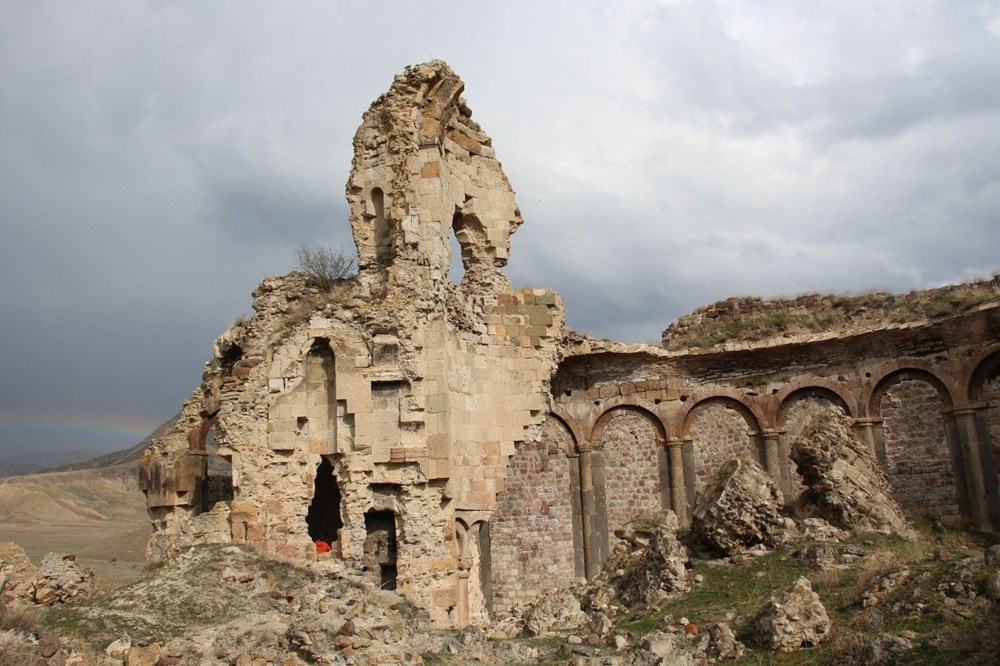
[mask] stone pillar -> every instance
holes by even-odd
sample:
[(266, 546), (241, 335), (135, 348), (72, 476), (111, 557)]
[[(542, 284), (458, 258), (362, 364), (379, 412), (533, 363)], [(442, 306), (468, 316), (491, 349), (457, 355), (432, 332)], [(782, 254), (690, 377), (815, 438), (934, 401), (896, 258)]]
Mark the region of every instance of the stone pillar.
[(690, 516), (694, 505), (697, 491), (693, 460), (694, 454), (693, 437), (687, 436), (682, 438), (682, 447), (681, 445), (683, 468), (685, 472), (684, 476), (685, 490), (685, 512), (686, 516)]
[(990, 528), (986, 494), (986, 490), (980, 444), (975, 422), (975, 409), (971, 407), (954, 408), (948, 416), (954, 419), (955, 429), (959, 449), (961, 453), (969, 497), (969, 506), (973, 523), (977, 529), (986, 530)]
[(668, 465), (670, 482), (670, 496), (671, 508), (676, 515), (681, 526), (688, 526), (688, 515), (685, 488), (685, 478), (683, 460), (683, 451), (684, 441), (680, 438), (672, 437), (667, 440)]
[(1000, 475), (998, 475), (998, 466), (1000, 462), (994, 454), (992, 436), (989, 419), (990, 402), (983, 402), (971, 406), (974, 411), (976, 430), (979, 439), (983, 474), (985, 479), (987, 506), (990, 522), (995, 530), (1000, 530)]
[(599, 535), (594, 528), (597, 517), (593, 475), (592, 451), (589, 445), (581, 449), (579, 455), (580, 477), (580, 490), (582, 521), (583, 544), (585, 561), (585, 574), (588, 580), (599, 574), (602, 563), (600, 559), (600, 549), (597, 540)]
[(885, 471), (889, 471), (886, 451), (884, 441), (881, 430), (882, 418), (858, 418), (854, 420), (853, 427), (855, 432), (860, 440), (867, 445), (869, 449), (874, 455)]
[(458, 620), (457, 628), (462, 629), (469, 625), (470, 616), (469, 601), (469, 585), (470, 571), (468, 567), (461, 565), (457, 573), (458, 579), (457, 586), (457, 622)]
[(787, 493), (783, 483), (780, 467), (779, 450), (778, 442), (780, 434), (775, 430), (763, 430), (759, 435), (763, 443), (763, 450), (764, 456), (763, 465), (765, 469), (782, 491), (782, 494), (787, 497)]
[(469, 542), (470, 538), (469, 531), (461, 521), (455, 521), (456, 548), (458, 557), (456, 600), (456, 614), (457, 628), (461, 629), (469, 625), (470, 615), (469, 580), (471, 573), (472, 560), (469, 550)]
[(793, 463), (790, 458), (790, 450), (795, 441), (789, 442), (787, 430), (783, 429), (777, 431), (777, 452), (781, 477), (781, 487), (787, 502), (794, 500), (793, 483), (793, 471), (794, 473)]

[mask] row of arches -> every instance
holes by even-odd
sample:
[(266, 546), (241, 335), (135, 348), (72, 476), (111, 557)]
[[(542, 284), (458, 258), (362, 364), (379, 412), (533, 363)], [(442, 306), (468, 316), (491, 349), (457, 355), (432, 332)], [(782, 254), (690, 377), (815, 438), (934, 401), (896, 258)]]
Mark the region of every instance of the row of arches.
[(1000, 459), (1000, 352), (980, 360), (968, 377), (967, 393), (956, 399), (955, 382), (924, 367), (896, 367), (869, 381), (853, 394), (825, 380), (796, 384), (769, 396), (750, 396), (725, 389), (692, 396), (678, 409), (620, 397), (602, 403), (590, 420), (574, 418), (564, 406), (550, 414), (537, 441), (524, 443), (513, 458), (491, 522), (494, 602), (498, 610), (557, 582), (595, 573), (606, 558), (615, 531), (643, 509), (672, 508), (685, 523), (695, 497), (725, 461), (738, 456), (754, 458), (776, 479), (789, 501), (802, 489), (789, 453), (794, 440), (817, 413), (826, 410), (853, 418), (857, 434), (871, 446), (885, 470), (906, 513), (964, 517), (979, 526), (1000, 526), (997, 464)]

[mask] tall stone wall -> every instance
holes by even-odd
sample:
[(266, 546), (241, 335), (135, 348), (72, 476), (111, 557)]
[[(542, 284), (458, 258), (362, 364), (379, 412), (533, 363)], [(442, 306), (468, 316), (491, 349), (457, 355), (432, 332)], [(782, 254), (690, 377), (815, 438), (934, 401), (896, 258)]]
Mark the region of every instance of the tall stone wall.
[(610, 412), (597, 448), (601, 453), (602, 470), (607, 532), (610, 536), (640, 512), (659, 508), (661, 504), (660, 463), (662, 439), (655, 423), (649, 416), (633, 409), (617, 409)]
[[(982, 399), (987, 403), (986, 409), (988, 429), (990, 440), (989, 444), (992, 451), (994, 464), (1000, 465), (1000, 371), (984, 382)], [(997, 486), (1000, 487), (1000, 467), (997, 471)]]
[(915, 514), (924, 513), (945, 516), (956, 516), (960, 514), (956, 496), (956, 479), (944, 425), (943, 415), (944, 405), (936, 389), (927, 382), (916, 379), (904, 379), (889, 388), (883, 396), (881, 406), (888, 472), (897, 500), (905, 511)]
[(575, 578), (573, 498), (574, 490), (569, 453), (574, 449), (571, 436), (557, 419), (549, 418), (543, 424), (538, 439), (521, 444), (510, 463), (504, 491), (497, 497), (497, 507), (490, 522), (493, 603), (496, 614), (504, 615), (544, 590), (569, 585)]

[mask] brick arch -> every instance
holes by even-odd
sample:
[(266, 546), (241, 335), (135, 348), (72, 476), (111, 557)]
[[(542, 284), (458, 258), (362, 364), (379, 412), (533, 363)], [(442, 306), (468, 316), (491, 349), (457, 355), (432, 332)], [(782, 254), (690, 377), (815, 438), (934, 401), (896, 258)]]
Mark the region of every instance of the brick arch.
[(967, 383), (966, 381), (968, 399), (970, 403), (978, 403), (984, 400), (983, 392), (985, 383), (1000, 371), (1000, 350), (994, 349), (983, 353), (974, 363), (970, 364), (971, 371)]
[(763, 414), (752, 404), (748, 404), (734, 392), (721, 392), (712, 394), (693, 400), (690, 407), (685, 411), (680, 419), (682, 437), (690, 437), (690, 429), (693, 422), (700, 412), (713, 406), (722, 405), (739, 413), (745, 420), (749, 429), (754, 432), (760, 432), (765, 419)]
[(785, 388), (776, 395), (779, 404), (775, 418), (775, 427), (782, 430), (785, 426), (788, 413), (798, 401), (810, 398), (824, 399), (841, 408), (846, 415), (854, 417), (854, 413), (850, 406), (853, 400), (851, 396), (839, 386), (828, 380), (822, 380), (816, 378), (803, 385), (793, 385)]
[(604, 535), (609, 538), (637, 514), (645, 510), (664, 508), (669, 502), (665, 500), (666, 482), (666, 439), (663, 424), (652, 411), (632, 404), (615, 406), (600, 416), (594, 428), (591, 441), (594, 453), (594, 486), (597, 497), (596, 514), (603, 519)]
[[(712, 395), (697, 401), (684, 415), (682, 432), (689, 448), (692, 462), (692, 476), (695, 488), (706, 487), (725, 461), (731, 458), (748, 454), (764, 467), (764, 454), (760, 437), (761, 429), (761, 420), (751, 406), (730, 395)], [(700, 420), (707, 432), (703, 437), (696, 424)]]
[(949, 389), (950, 377), (943, 376), (928, 363), (912, 359), (888, 364), (875, 373), (868, 385), (870, 389), (866, 402), (866, 417), (878, 418), (881, 400), (885, 392), (894, 385), (902, 381), (911, 380), (923, 380), (935, 388), (942, 400), (944, 410), (950, 410), (953, 406), (953, 391)]
[(785, 483), (784, 487), (787, 498), (797, 497), (805, 488), (795, 462), (791, 457), (793, 447), (806, 426), (820, 413), (841, 413), (848, 416), (853, 416), (850, 406), (850, 402), (841, 391), (828, 385), (810, 384), (791, 387), (777, 396), (780, 400), (775, 419), (775, 427), (779, 434), (779, 442), (778, 453), (781, 458), (780, 462), (782, 475)]
[(952, 393), (943, 379), (929, 369), (908, 364), (883, 372), (876, 382), (867, 402), (867, 412), (878, 420), (880, 454), (897, 500), (905, 511), (912, 515), (928, 514), (957, 517), (963, 513), (959, 498), (962, 480), (961, 457), (947, 431), (945, 413), (952, 408)]
[(578, 453), (580, 449), (580, 443), (588, 441), (587, 432), (582, 424), (572, 415), (560, 405), (555, 405), (548, 414), (546, 418), (554, 418), (561, 422), (570, 434), (572, 440), (573, 450), (566, 453)]
[(605, 410), (598, 416), (591, 430), (590, 441), (596, 446), (603, 436), (608, 421), (621, 411), (627, 411), (640, 414), (649, 419), (656, 427), (662, 444), (667, 440), (667, 428), (663, 421), (653, 410), (651, 406), (639, 400), (622, 398), (609, 405), (605, 405)]

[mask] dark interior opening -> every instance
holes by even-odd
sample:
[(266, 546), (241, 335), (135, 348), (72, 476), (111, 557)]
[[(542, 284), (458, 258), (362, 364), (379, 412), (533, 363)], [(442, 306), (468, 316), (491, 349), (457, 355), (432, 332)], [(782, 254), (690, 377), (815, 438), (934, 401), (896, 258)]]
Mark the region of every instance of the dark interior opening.
[(202, 482), (201, 495), (202, 503), (201, 510), (205, 512), (210, 511), (217, 502), (231, 502), (234, 497), (232, 462), (230, 458), (218, 455), (219, 445), (216, 439), (216, 427), (213, 423), (206, 432), (202, 446), (207, 453), (206, 464), (206, 475)]
[(232, 345), (224, 351), (220, 359), (223, 377), (227, 377), (232, 375), (234, 367), (243, 357), (243, 349), (237, 345)]
[(397, 585), (397, 543), (395, 519), (395, 513), (391, 511), (369, 511), (365, 516), (366, 537), (364, 547), (365, 561), (370, 571), (378, 574), (379, 583), (382, 589), (395, 590)]
[(316, 472), (313, 500), (307, 512), (306, 520), (308, 527), (308, 534), (313, 541), (321, 540), (331, 544), (338, 540), (338, 530), (343, 527), (341, 515), (341, 495), (336, 477), (333, 473), (332, 464), (324, 457)]

